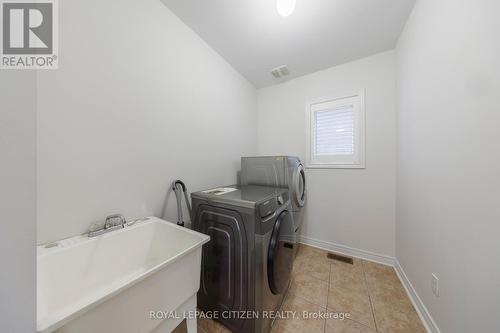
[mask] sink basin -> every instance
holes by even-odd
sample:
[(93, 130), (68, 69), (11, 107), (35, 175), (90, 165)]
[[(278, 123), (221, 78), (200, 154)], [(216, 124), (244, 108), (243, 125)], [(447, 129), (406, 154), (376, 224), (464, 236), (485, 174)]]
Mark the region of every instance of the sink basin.
[[(84, 235), (60, 241), (56, 247), (47, 248), (39, 245), (37, 256), (37, 331), (42, 333), (55, 332), (62, 333), (115, 332), (126, 333), (155, 332), (161, 328), (161, 332), (167, 332), (175, 328), (182, 320), (183, 311), (194, 311), (196, 307), (196, 293), (199, 288), (202, 245), (209, 241), (210, 237), (156, 218), (149, 218), (130, 227), (91, 238)], [(173, 318), (160, 318), (151, 315), (158, 311), (166, 312), (177, 311), (178, 315)], [(188, 329), (196, 331), (196, 319), (188, 318)]]

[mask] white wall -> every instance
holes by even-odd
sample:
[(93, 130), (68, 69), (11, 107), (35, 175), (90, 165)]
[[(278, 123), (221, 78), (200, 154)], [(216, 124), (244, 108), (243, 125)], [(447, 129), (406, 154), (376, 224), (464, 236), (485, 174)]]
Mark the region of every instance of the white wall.
[[(465, 333), (474, 332), (489, 333), (500, 332), (499, 312), (500, 282), (499, 248), (500, 224), (500, 108), (498, 100), (500, 88), (500, 22), (498, 18), (500, 2), (491, 0), (419, 0), (400, 39), (397, 51), (399, 134), (397, 225), (397, 257), (413, 285), (442, 332)], [(436, 273), (440, 279), (440, 298), (434, 297), (431, 291), (431, 272)]]
[[(41, 71), (38, 77), (38, 150), (39, 155), (38, 178), (38, 242), (44, 242), (85, 232), (89, 225), (113, 213), (122, 213), (129, 217), (161, 215), (165, 197), (171, 181), (177, 178), (183, 179), (191, 191), (213, 186), (235, 183), (241, 155), (256, 154), (256, 92), (253, 86), (238, 73), (175, 16), (159, 0), (90, 1), (60, 1), (60, 69), (53, 71)], [(174, 222), (176, 217), (175, 200), (171, 195), (166, 216)]]
[(35, 253), (36, 229), (36, 73), (32, 71), (2, 70), (0, 74), (0, 236), (0, 330), (6, 333), (35, 332), (36, 310), (35, 300), (36, 268)]
[(302, 235), (310, 238), (351, 247), (390, 256), (394, 255), (395, 189), (395, 152), (396, 121), (395, 100), (395, 53), (391, 51), (318, 72), (258, 91), (258, 133), (260, 154), (283, 154), (300, 156), (304, 160), (306, 147), (305, 140), (305, 105), (312, 100), (322, 97), (335, 96), (366, 90), (366, 169), (347, 170), (343, 169), (307, 169), (308, 202)]

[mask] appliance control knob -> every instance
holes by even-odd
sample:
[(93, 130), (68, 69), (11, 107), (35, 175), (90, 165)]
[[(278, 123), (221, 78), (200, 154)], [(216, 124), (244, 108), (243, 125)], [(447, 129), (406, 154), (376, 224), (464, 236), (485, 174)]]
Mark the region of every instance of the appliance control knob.
[(280, 194), (277, 198), (277, 203), (280, 205), (282, 205), (284, 202), (283, 198)]

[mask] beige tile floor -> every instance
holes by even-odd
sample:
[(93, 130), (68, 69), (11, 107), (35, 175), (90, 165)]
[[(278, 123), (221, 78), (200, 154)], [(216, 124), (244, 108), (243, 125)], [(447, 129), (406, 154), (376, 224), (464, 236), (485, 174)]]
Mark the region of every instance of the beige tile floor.
[[(354, 259), (354, 264), (348, 264), (326, 258), (326, 251), (307, 246), (301, 244), (295, 264), (291, 285), (281, 310), (296, 311), (299, 318), (287, 319), (282, 319), (274, 323), (272, 333), (297, 333), (301, 332), (312, 333), (426, 333), (424, 328), (393, 268), (359, 259)], [(202, 333), (223, 333), (230, 332), (225, 327), (213, 321), (205, 319), (198, 319), (198, 330)], [(306, 319), (301, 317), (303, 311), (324, 314), (323, 318), (313, 319)], [(345, 313), (350, 315), (350, 319), (336, 319), (335, 314)], [(185, 322), (176, 329), (176, 333), (185, 332)]]

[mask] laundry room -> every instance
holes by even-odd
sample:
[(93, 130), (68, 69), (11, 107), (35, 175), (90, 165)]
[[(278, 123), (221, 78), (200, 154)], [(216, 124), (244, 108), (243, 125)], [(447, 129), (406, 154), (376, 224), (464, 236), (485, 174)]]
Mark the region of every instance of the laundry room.
[(0, 228), (0, 332), (5, 333), (460, 333), (499, 333), (500, 266), (495, 256), (500, 252), (500, 144), (500, 109), (496, 100), (500, 86), (500, 2), (489, 0), (85, 0), (0, 0)]

